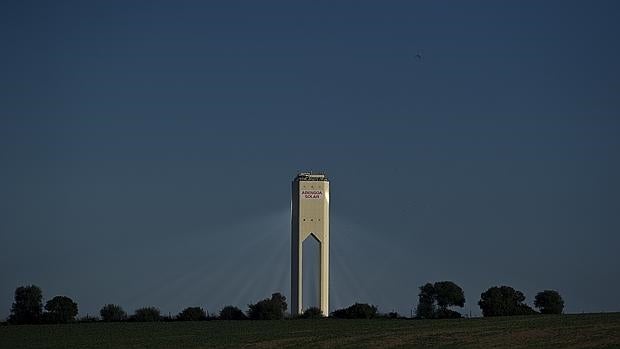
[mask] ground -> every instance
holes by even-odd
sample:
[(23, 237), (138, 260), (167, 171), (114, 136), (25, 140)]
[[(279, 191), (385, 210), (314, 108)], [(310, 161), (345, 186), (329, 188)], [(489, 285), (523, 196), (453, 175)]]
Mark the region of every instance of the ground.
[(87, 323), (60, 325), (42, 325), (0, 326), (0, 348), (218, 348), (416, 348), (420, 347), (453, 348), (620, 348), (620, 313), (602, 314), (550, 315), (444, 320), (410, 320), (406, 319), (358, 320), (337, 320), (333, 319), (311, 320), (174, 322), (146, 323)]

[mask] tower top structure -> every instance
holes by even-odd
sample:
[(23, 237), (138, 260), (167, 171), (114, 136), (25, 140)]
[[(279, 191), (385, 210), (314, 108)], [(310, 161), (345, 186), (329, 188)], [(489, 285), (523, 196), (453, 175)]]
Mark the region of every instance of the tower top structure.
[(300, 172), (296, 177), (294, 180), (297, 181), (328, 181), (327, 175), (325, 173), (321, 172)]
[(329, 185), (329, 181), (324, 173), (299, 172), (292, 182), (291, 221), (292, 244), (291, 249), (291, 311), (293, 315), (301, 314), (304, 308), (303, 295), (303, 264), (303, 242), (311, 236), (319, 242), (320, 248), (319, 306), (324, 316), (329, 316)]

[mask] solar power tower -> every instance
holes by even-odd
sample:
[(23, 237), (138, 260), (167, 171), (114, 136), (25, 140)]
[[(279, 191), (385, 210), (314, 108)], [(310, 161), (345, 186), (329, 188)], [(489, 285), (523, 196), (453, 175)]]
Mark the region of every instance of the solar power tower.
[(319, 300), (320, 308), (325, 316), (329, 316), (329, 182), (325, 174), (301, 172), (297, 175), (292, 183), (292, 218), (291, 222), (292, 228), (291, 265), (291, 311), (293, 315), (302, 313), (303, 297), (302, 259), (303, 242), (312, 235), (320, 244), (320, 287)]

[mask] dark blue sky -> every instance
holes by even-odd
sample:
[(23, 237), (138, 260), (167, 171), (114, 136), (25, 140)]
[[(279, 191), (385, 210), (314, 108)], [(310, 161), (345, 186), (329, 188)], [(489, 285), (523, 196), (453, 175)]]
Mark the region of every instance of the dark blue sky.
[(95, 314), (104, 303), (119, 303), (129, 311), (150, 304), (174, 314), (186, 306), (200, 305), (214, 311), (229, 303), (244, 307), (277, 291), (289, 294), (290, 182), (298, 170), (326, 170), (332, 181), (332, 309), (360, 301), (408, 314), (417, 301), (417, 287), (427, 281), (452, 280), (463, 286), (467, 300), (465, 311), (477, 314), (479, 294), (492, 285), (508, 284), (524, 292), (530, 305), (537, 291), (556, 288), (565, 297), (568, 312), (618, 311), (620, 224), (620, 67), (620, 5), (616, 1), (360, 2), (310, 2), (2, 1), (0, 13), (0, 316), (7, 316), (16, 286), (33, 283), (41, 286), (47, 299), (63, 293), (79, 302), (81, 314)]

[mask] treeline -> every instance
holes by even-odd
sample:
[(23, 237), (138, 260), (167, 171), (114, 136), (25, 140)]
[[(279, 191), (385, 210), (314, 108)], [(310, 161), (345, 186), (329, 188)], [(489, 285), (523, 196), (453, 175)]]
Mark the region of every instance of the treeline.
[[(67, 323), (76, 321), (87, 322), (97, 321), (116, 322), (187, 321), (222, 320), (277, 320), (285, 318), (287, 308), (286, 297), (279, 293), (274, 293), (271, 297), (249, 305), (245, 312), (237, 307), (231, 305), (223, 307), (217, 314), (208, 314), (202, 307), (188, 307), (175, 316), (162, 314), (158, 308), (150, 306), (137, 309), (130, 315), (118, 304), (106, 304), (99, 310), (99, 316), (76, 319), (78, 312), (78, 304), (67, 296), (56, 296), (47, 301), (44, 307), (42, 291), (37, 285), (17, 287), (8, 322), (15, 324)], [(507, 286), (490, 287), (482, 294), (478, 303), (484, 316), (501, 316), (541, 314), (561, 314), (564, 307), (564, 302), (558, 291), (546, 290), (536, 294), (534, 305), (539, 311), (539, 313), (524, 303), (525, 299), (523, 293)], [(419, 286), (418, 302), (415, 318), (426, 319), (461, 318), (461, 314), (453, 309), (457, 307), (463, 307), (465, 303), (465, 296), (461, 287), (450, 281), (440, 281)], [(338, 309), (329, 314), (331, 318), (350, 319), (397, 318), (403, 318), (397, 313), (380, 314), (376, 306), (363, 303), (356, 303), (346, 308)], [(326, 317), (319, 308), (314, 307), (306, 309), (301, 315), (294, 318), (321, 318)]]
[[(508, 286), (495, 286), (482, 293), (478, 304), (484, 317), (544, 314), (562, 314), (564, 306), (564, 302), (560, 294), (554, 290), (545, 290), (538, 293), (535, 297), (534, 305), (539, 311), (539, 313), (525, 303), (525, 297), (523, 293)], [(463, 307), (465, 303), (465, 296), (461, 287), (450, 281), (442, 281), (433, 283), (428, 283), (419, 287), (418, 304), (416, 310), (416, 317), (422, 319), (445, 318), (460, 318), (462, 315), (450, 307)]]
[(139, 322), (172, 321), (236, 320), (275, 320), (284, 318), (287, 307), (286, 298), (279, 293), (274, 293), (271, 297), (260, 301), (254, 304), (249, 304), (247, 313), (234, 306), (226, 306), (217, 314), (208, 314), (202, 307), (188, 307), (175, 316), (167, 315), (162, 315), (160, 310), (156, 307), (150, 306), (137, 309), (130, 315), (118, 304), (106, 304), (99, 310), (99, 317), (87, 316), (76, 320), (78, 309), (77, 303), (67, 296), (56, 296), (46, 302), (43, 307), (42, 289), (35, 285), (19, 287), (15, 291), (15, 296), (7, 323), (12, 324), (42, 324), (65, 323), (78, 321), (83, 322), (103, 321), (108, 322)]

